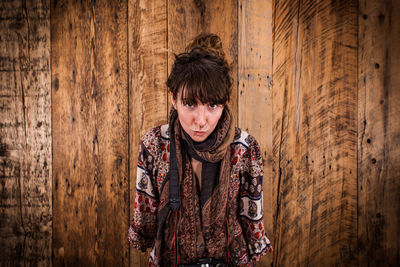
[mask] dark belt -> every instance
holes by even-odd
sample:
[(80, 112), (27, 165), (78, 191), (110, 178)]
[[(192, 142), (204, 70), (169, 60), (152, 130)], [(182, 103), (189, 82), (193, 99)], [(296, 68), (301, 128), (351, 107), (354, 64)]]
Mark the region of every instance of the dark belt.
[(205, 258), (201, 258), (203, 259), (197, 259), (199, 260), (195, 263), (189, 264), (178, 264), (177, 267), (200, 267), (226, 267), (228, 266), (225, 260), (221, 259)]

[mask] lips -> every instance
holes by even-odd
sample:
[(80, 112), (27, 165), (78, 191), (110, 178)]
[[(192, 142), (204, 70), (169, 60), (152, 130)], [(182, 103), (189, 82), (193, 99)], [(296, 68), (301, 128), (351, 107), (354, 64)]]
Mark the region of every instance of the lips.
[(206, 134), (206, 131), (194, 131), (195, 134), (199, 136), (202, 136)]

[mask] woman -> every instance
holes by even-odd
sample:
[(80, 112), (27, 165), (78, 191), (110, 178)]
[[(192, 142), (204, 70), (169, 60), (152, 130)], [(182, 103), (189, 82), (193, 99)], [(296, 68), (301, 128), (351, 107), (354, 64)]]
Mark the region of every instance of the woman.
[(205, 266), (251, 266), (267, 252), (273, 251), (264, 231), (262, 209), (262, 186), (263, 166), (260, 148), (255, 139), (246, 132), (234, 127), (234, 120), (228, 105), (231, 88), (231, 78), (229, 74), (229, 67), (224, 57), (220, 37), (212, 34), (201, 34), (187, 47), (187, 52), (177, 55), (170, 75), (167, 82), (173, 107), (170, 113), (169, 124), (156, 127), (145, 134), (141, 139), (138, 164), (135, 204), (135, 214), (129, 232), (129, 240), (132, 246), (143, 251), (152, 246), (149, 266), (198, 266), (209, 263)]

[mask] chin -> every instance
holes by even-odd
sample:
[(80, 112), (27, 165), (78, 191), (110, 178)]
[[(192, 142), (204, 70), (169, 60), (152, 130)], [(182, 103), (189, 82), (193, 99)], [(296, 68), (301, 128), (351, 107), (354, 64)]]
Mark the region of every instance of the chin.
[(197, 142), (201, 142), (207, 139), (208, 135), (200, 136), (194, 135), (189, 136), (191, 137), (193, 141)]
[(191, 137), (193, 141), (197, 142), (201, 142), (203, 141), (208, 137)]

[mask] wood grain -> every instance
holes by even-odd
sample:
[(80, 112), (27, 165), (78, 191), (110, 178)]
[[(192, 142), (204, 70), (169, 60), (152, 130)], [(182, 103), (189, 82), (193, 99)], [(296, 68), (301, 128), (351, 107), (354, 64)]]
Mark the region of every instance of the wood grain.
[(51, 31), (52, 86), (53, 150), (53, 243), (54, 265), (86, 265), (129, 266), (129, 245), (127, 241), (127, 234), (129, 218), (128, 129), (128, 100), (127, 3), (118, 1), (102, 1), (77, 3), (70, 1), (52, 2)]
[(360, 256), (360, 266), (398, 266), (400, 262), (400, 133), (400, 79), (399, 75), (400, 49), (400, 10), (398, 1), (391, 1), (361, 0), (359, 4), (359, 49), (358, 94), (359, 100), (358, 129), (359, 133), (358, 140), (358, 233)]
[(217, 34), (221, 37), (226, 57), (231, 66), (233, 82), (230, 106), (234, 115), (237, 120), (237, 53), (237, 16), (238, 12), (237, 7), (237, 1), (231, 0), (179, 0), (175, 1), (168, 1), (168, 73), (170, 72), (174, 59), (174, 54), (184, 53), (184, 49), (190, 41), (201, 32), (209, 32)]
[[(272, 163), (273, 159), (272, 148), (272, 1), (243, 1), (239, 1), (238, 22), (238, 126), (247, 131), (256, 138), (260, 145), (262, 150), (264, 161), (263, 200), (264, 223), (267, 235), (273, 244), (273, 229), (272, 184)], [(272, 256), (266, 256), (257, 266), (270, 266), (272, 261)]]
[[(130, 89), (129, 96), (129, 125), (130, 159), (129, 163), (130, 169), (130, 218), (133, 218), (134, 199), (136, 184), (136, 170), (138, 157), (139, 141), (141, 136), (155, 126), (167, 123), (167, 90), (166, 86), (167, 72), (167, 10), (166, 1), (156, 0), (156, 1), (134, 0), (130, 0), (128, 4), (129, 9), (128, 30), (129, 36), (128, 40), (129, 52), (129, 85)], [(130, 266), (148, 266), (149, 252), (142, 253), (132, 248), (130, 255)]]
[(312, 0), (262, 1), (207, 0), (51, 1), (3, 0), (0, 7), (0, 266), (42, 265), (76, 265), (147, 266), (148, 252), (143, 254), (128, 248), (127, 231), (133, 212), (138, 144), (140, 136), (149, 129), (167, 121), (168, 99), (165, 83), (175, 53), (182, 52), (189, 41), (200, 32), (214, 32), (221, 36), (228, 59), (232, 65), (234, 83), (231, 104), (239, 126), (253, 135), (261, 144), (265, 159), (264, 200), (265, 226), (275, 250), (273, 256), (268, 256), (257, 266), (396, 266), (400, 260), (400, 161), (400, 80), (399, 76), (400, 10), (397, 1), (359, 0), (344, 1)]
[(0, 266), (47, 266), (51, 265), (52, 208), (51, 185), (52, 160), (51, 155), (51, 112), (50, 75), (50, 20), (49, 1), (2, 1), (0, 11), (0, 153)]
[(357, 209), (357, 156), (356, 152), (357, 138), (357, 1), (297, 1), (274, 1), (274, 50), (273, 75), (274, 79), (273, 92), (273, 152), (275, 156), (274, 167), (274, 195), (276, 211), (274, 217), (275, 248), (273, 265), (278, 266), (298, 265), (303, 266), (333, 266), (341, 264), (350, 265), (354, 263), (357, 243)]

